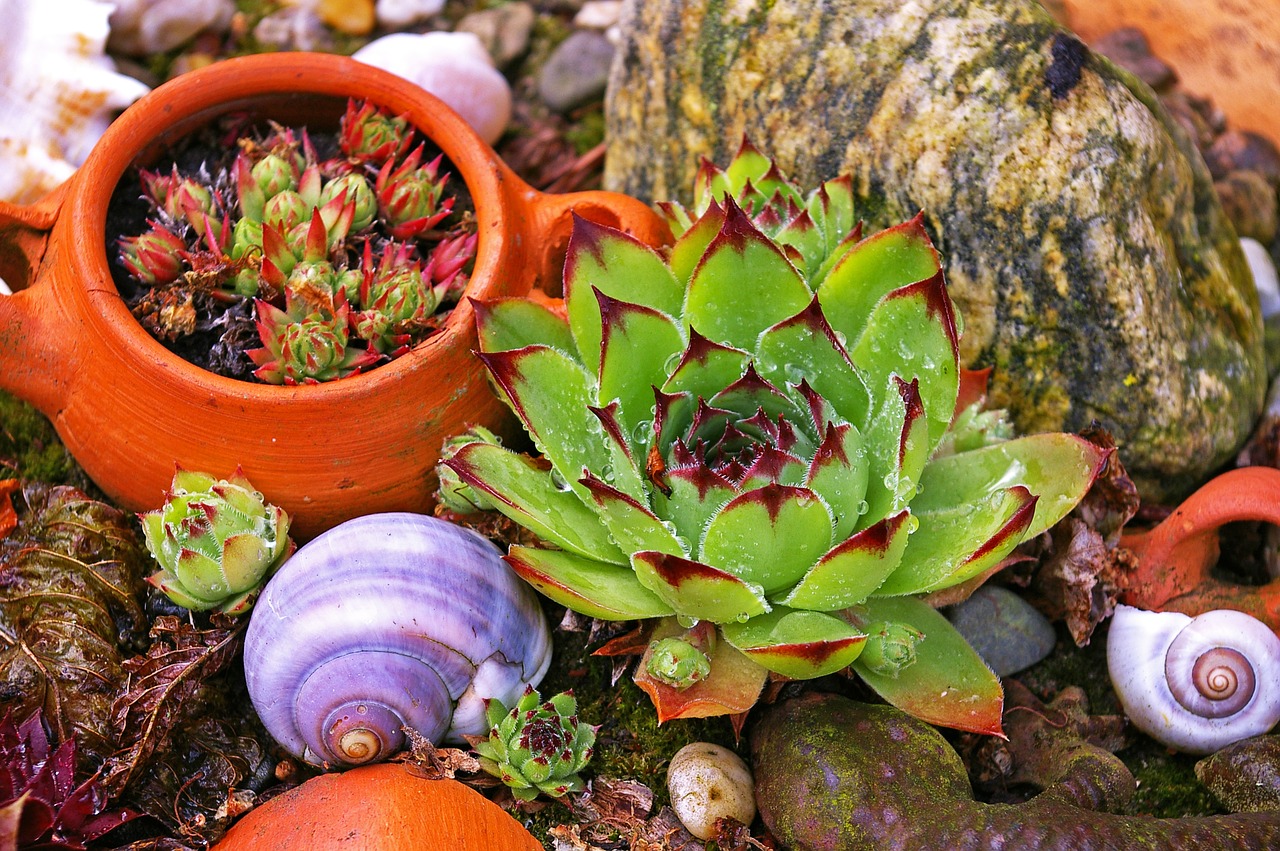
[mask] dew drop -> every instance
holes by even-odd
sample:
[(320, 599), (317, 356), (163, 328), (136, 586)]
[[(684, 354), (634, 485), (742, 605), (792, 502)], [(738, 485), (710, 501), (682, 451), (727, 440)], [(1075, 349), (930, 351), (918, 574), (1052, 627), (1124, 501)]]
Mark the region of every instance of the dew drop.
[(906, 522), (906, 529), (908, 534), (915, 532), (919, 525), (919, 519), (914, 515), (908, 515)]
[(859, 516), (863, 515), (867, 513), (869, 509), (869, 504), (867, 500), (863, 499), (858, 503), (856, 507), (856, 511)]
[(663, 370), (664, 370), (664, 374), (669, 375), (673, 373), (679, 365), (683, 357), (683, 352), (675, 352), (665, 360)]

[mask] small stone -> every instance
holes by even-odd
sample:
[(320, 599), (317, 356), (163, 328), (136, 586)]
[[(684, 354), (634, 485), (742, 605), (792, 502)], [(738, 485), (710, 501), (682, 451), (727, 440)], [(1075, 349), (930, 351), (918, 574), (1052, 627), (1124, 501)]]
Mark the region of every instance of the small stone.
[(1255, 239), (1243, 237), (1240, 241), (1258, 291), (1261, 313), (1264, 319), (1268, 319), (1280, 312), (1280, 280), (1275, 263), (1267, 249)]
[(716, 744), (698, 742), (684, 746), (670, 759), (667, 783), (673, 809), (686, 829), (695, 837), (705, 840), (714, 837), (716, 819), (729, 818), (749, 826), (755, 817), (754, 782), (747, 764), (734, 752)]
[(397, 33), (374, 40), (354, 53), (353, 58), (394, 73), (416, 84), (442, 100), (472, 126), (485, 142), (492, 144), (502, 135), (511, 118), (512, 94), (505, 77), (495, 68), (489, 55), (477, 37), (470, 33), (430, 32), (425, 34)]
[(622, 4), (621, 0), (588, 0), (574, 17), (573, 23), (576, 28), (604, 31), (616, 25), (620, 20)]
[(316, 11), (321, 20), (326, 24), (339, 32), (349, 35), (367, 35), (372, 31), (375, 23), (374, 0), (318, 0)]
[(1215, 182), (1214, 187), (1220, 202), (1240, 237), (1248, 237), (1264, 244), (1270, 244), (1280, 228), (1280, 207), (1278, 207), (1276, 186), (1270, 182), (1259, 172), (1247, 169), (1231, 171), (1221, 180)]
[(1229, 811), (1233, 813), (1274, 811), (1280, 808), (1280, 736), (1264, 735), (1237, 742), (1197, 762), (1193, 768), (1197, 777)]
[(948, 619), (999, 677), (1005, 677), (1023, 670), (1039, 662), (1051, 653), (1056, 641), (1056, 634), (1048, 619), (1017, 594), (1002, 587), (986, 585), (981, 587), (966, 600), (951, 609)]
[(528, 51), (532, 32), (536, 19), (536, 13), (532, 5), (526, 2), (513, 2), (501, 6), (468, 14), (460, 20), (455, 28), (455, 32), (468, 32), (477, 36), (488, 51), (498, 67), (505, 67)]
[(110, 50), (136, 56), (171, 51), (204, 31), (226, 32), (236, 11), (234, 0), (123, 0), (115, 3), (109, 19), (111, 31), (107, 44)]
[(1259, 172), (1274, 186), (1280, 186), (1280, 152), (1266, 137), (1247, 131), (1230, 130), (1220, 135), (1205, 154), (1205, 159), (1215, 179), (1220, 179), (1234, 170), (1247, 169)]
[(1221, 117), (1221, 113), (1206, 115), (1206, 103), (1201, 99), (1195, 98), (1180, 90), (1174, 90), (1162, 96), (1161, 102), (1174, 120), (1191, 138), (1202, 157), (1222, 131), (1212, 122)]
[(1123, 27), (1105, 35), (1091, 45), (1094, 50), (1132, 73), (1153, 89), (1159, 91), (1173, 85), (1177, 80), (1174, 70), (1165, 62), (1153, 54), (1145, 34), (1135, 27)]
[(377, 0), (375, 13), (379, 27), (390, 30), (403, 29), (426, 20), (442, 12), (446, 4), (444, 0)]
[(286, 50), (298, 50), (305, 51), (326, 50), (332, 46), (332, 35), (313, 9), (299, 6), (283, 8), (261, 19), (254, 29), (254, 38), (262, 44)]
[(604, 94), (615, 50), (614, 45), (601, 33), (589, 30), (578, 30), (565, 39), (552, 53), (538, 78), (538, 92), (544, 103), (555, 111), (565, 113), (601, 98)]

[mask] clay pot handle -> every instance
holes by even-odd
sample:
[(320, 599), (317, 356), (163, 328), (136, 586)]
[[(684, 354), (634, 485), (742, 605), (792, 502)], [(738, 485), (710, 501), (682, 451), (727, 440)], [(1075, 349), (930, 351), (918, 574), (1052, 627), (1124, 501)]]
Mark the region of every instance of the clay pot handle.
[(1170, 609), (1196, 614), (1216, 607), (1244, 610), (1267, 622), (1274, 629), (1280, 629), (1280, 579), (1263, 586), (1234, 586), (1211, 579), (1208, 572), (1218, 559), (1218, 528), (1234, 521), (1258, 521), (1280, 525), (1280, 469), (1256, 466), (1232, 470), (1215, 477), (1190, 496), (1164, 520), (1151, 530), (1124, 534), (1121, 545), (1136, 554), (1139, 566), (1128, 576), (1129, 586), (1121, 596), (1121, 602), (1147, 609)]
[(600, 224), (619, 229), (654, 247), (669, 243), (672, 238), (669, 226), (652, 208), (637, 199), (618, 193), (603, 191), (583, 191), (563, 194), (547, 194), (535, 192), (525, 199), (532, 232), (541, 242), (541, 256), (536, 278), (550, 295), (560, 295), (559, 287), (574, 214)]
[(14, 294), (0, 296), (0, 387), (32, 403), (46, 413), (57, 409), (61, 402), (56, 375), (74, 370), (74, 364), (67, 363), (63, 355), (70, 355), (70, 335), (53, 332), (49, 320), (56, 305), (51, 283), (41, 277), (41, 265), (52, 228), (58, 217), (66, 184), (33, 205), (25, 206), (0, 201), (0, 276)]

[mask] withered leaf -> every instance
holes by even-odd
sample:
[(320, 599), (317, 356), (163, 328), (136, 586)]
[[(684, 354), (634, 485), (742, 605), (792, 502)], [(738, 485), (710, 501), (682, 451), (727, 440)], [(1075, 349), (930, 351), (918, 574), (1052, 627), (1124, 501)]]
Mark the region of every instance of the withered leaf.
[(157, 617), (151, 630), (152, 644), (147, 653), (124, 661), (123, 666), (128, 673), (127, 685), (112, 704), (113, 723), (122, 730), (122, 751), (110, 760), (105, 781), (116, 794), (120, 793), (147, 764), (156, 750), (168, 739), (174, 727), (184, 721), (189, 714), (188, 702), (203, 698), (205, 680), (227, 669), (239, 651), (247, 618), (229, 627), (214, 627), (202, 630), (174, 616)]
[[(1032, 578), (1031, 591), (1038, 599), (1043, 610), (1053, 619), (1063, 619), (1077, 646), (1086, 646), (1096, 626), (1113, 612), (1132, 555), (1118, 547), (1121, 531), (1138, 510), (1140, 502), (1136, 487), (1126, 473), (1117, 453), (1112, 453), (1102, 473), (1077, 507), (1061, 522), (1023, 550), (1041, 557), (1041, 564)], [(1093, 428), (1081, 433), (1084, 437), (1105, 448), (1114, 448), (1114, 441), (1103, 429)]]
[[(458, 772), (473, 774), (481, 772), (480, 761), (464, 749), (435, 746), (430, 740), (415, 729), (406, 726), (402, 728), (410, 746), (409, 751), (402, 755), (403, 761), (414, 768), (419, 775), (429, 779), (454, 779)], [(500, 783), (499, 779), (484, 775), (489, 780)], [(483, 785), (491, 785), (486, 781)]]
[(41, 708), (55, 740), (77, 739), (80, 767), (91, 774), (116, 748), (110, 713), (111, 702), (125, 678), (120, 643), (142, 643), (145, 620), (140, 604), (147, 555), (138, 542), (129, 515), (69, 487), (27, 482), (20, 491), (17, 526), (0, 543), (0, 707), (24, 717)]

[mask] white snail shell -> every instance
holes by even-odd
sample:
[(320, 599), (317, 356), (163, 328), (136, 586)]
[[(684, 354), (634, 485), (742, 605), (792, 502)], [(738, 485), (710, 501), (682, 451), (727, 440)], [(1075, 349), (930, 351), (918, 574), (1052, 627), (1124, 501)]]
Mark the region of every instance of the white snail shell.
[(336, 526), (300, 548), (267, 584), (253, 611), (244, 649), (245, 676), (251, 700), (269, 733), (292, 754), (315, 764), (352, 765), (384, 759), (404, 746), (402, 727), (409, 726), (435, 743), (462, 744), (464, 735), (486, 734), (485, 697), (515, 703), (527, 684), (537, 685), (551, 662), (551, 637), (535, 593), (505, 564), (494, 546), (473, 531), (420, 514), (388, 513), (360, 517)]
[(1264, 734), (1280, 722), (1280, 640), (1270, 628), (1250, 615), (1230, 610), (1214, 610), (1193, 618), (1177, 612), (1151, 612), (1120, 604), (1112, 620), (1107, 639), (1108, 667), (1112, 683), (1127, 716), (1139, 729), (1171, 748), (1193, 754), (1209, 754), (1241, 739)]

